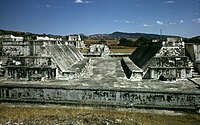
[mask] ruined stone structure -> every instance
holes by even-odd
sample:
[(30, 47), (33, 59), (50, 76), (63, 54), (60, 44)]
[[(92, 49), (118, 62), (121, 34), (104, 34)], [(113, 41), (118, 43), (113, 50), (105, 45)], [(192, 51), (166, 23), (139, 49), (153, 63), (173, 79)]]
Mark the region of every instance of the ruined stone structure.
[(0, 101), (6, 101), (29, 102), (52, 103), (71, 104), (88, 105), (86, 104), (93, 105), (101, 105), (112, 106), (135, 107), (142, 107), (167, 108), (190, 109), (194, 109), (198, 110), (200, 105), (200, 92), (195, 92), (191, 93), (186, 91), (182, 92), (166, 91), (165, 92), (161, 91), (157, 91), (130, 89), (126, 88), (126, 89), (120, 88), (122, 89), (114, 89), (110, 90), (110, 89), (80, 88), (76, 88), (57, 86), (42, 86), (44, 85), (36, 86), (32, 86), (28, 85), (20, 85), (16, 86), (8, 85), (0, 85)]
[(62, 41), (62, 38), (51, 38), (47, 36), (42, 37), (40, 36), (36, 36), (36, 39), (34, 40), (41, 41)]
[(198, 74), (200, 71), (200, 53), (199, 55), (200, 51), (200, 44), (198, 43), (187, 43), (186, 46), (186, 51), (191, 60), (194, 64), (194, 68), (198, 70)]
[(63, 44), (59, 41), (53, 41), (45, 40), (41, 41), (35, 40), (37, 41), (3, 41), (3, 53), (1, 59), (3, 64), (5, 68), (5, 76), (9, 78), (19, 79), (30, 80), (34, 79), (38, 80), (49, 79), (56, 79), (67, 80), (71, 79), (78, 78), (80, 74), (84, 69), (86, 67), (89, 60), (83, 57), (83, 55), (72, 45), (67, 45)]
[(67, 43), (70, 44), (74, 45), (76, 48), (85, 48), (85, 45), (83, 40), (81, 40), (81, 38), (79, 34), (75, 35), (70, 35), (69, 34)]
[(19, 37), (11, 35), (0, 35), (0, 41), (23, 41), (25, 39), (23, 37)]
[[(115, 53), (111, 52), (105, 57), (128, 57), (132, 54), (130, 53), (120, 53), (122, 52), (118, 53), (113, 52)], [(92, 53), (88, 52), (86, 53), (81, 53), (85, 56), (83, 57), (102, 57), (101, 53)]]
[(89, 52), (87, 52), (91, 55), (100, 55), (102, 57), (109, 57), (110, 53), (109, 47), (107, 45), (101, 44), (92, 44), (89, 48)]
[(136, 65), (134, 69), (126, 68), (129, 66), (125, 63), (124, 59), (122, 59), (122, 64), (125, 72), (128, 78), (130, 78), (130, 75), (133, 74), (138, 73), (133, 70), (138, 68), (139, 67), (143, 72), (143, 77), (141, 78), (158, 79), (162, 75), (170, 75), (175, 77), (178, 79), (190, 78), (192, 75), (191, 67), (189, 67), (189, 60), (187, 56), (185, 56), (185, 45), (181, 38), (168, 38), (166, 42), (154, 42), (150, 44), (146, 45), (143, 45), (139, 47), (131, 54), (130, 59)]
[[(138, 47), (136, 51), (132, 53), (130, 57), (118, 58), (84, 58), (82, 54), (71, 44), (67, 44), (63, 41), (49, 40), (21, 41), (2, 41), (3, 45), (3, 52), (1, 59), (0, 66), (5, 68), (5, 78), (0, 77), (0, 101), (24, 102), (39, 103), (54, 103), (67, 104), (90, 105), (101, 105), (112, 106), (135, 107), (171, 108), (194, 109), (200, 110), (200, 98), (199, 83), (200, 79), (184, 79), (190, 77), (191, 77), (191, 69), (188, 64), (189, 62), (188, 57), (185, 56), (185, 43), (180, 39), (169, 39), (165, 42), (154, 42), (151, 44)], [(105, 46), (98, 45), (98, 46), (91, 47), (91, 53), (100, 52), (100, 53), (105, 52), (102, 56), (107, 57), (110, 49)]]

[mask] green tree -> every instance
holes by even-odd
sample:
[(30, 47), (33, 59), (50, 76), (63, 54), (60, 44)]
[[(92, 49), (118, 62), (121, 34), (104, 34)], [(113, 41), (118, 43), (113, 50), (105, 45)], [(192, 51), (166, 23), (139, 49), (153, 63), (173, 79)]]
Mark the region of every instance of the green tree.
[(101, 39), (99, 42), (101, 44), (107, 45), (107, 44), (106, 40)]
[(197, 37), (192, 38), (184, 41), (186, 41), (186, 43), (200, 43), (200, 39)]
[(133, 47), (134, 46), (134, 42), (132, 40), (128, 40), (128, 39), (123, 38), (119, 40), (119, 45), (122, 46)]
[(138, 38), (136, 42), (135, 41), (134, 46), (138, 46), (151, 43), (152, 41), (152, 39), (143, 37), (139, 37), (141, 38)]

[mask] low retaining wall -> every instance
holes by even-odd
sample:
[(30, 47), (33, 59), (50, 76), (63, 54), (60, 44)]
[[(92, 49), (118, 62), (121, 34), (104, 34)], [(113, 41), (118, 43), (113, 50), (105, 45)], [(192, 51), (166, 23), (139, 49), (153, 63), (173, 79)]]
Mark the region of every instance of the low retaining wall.
[(68, 104), (75, 103), (73, 104), (94, 105), (106, 105), (113, 106), (136, 107), (147, 107), (164, 108), (168, 108), (199, 109), (200, 107), (200, 93), (178, 92), (170, 92), (144, 91), (134, 90), (108, 89), (84, 89), (76, 88), (52, 87), (36, 87), (16, 86), (18, 87), (10, 86), (5, 86), (0, 86), (0, 101), (12, 101), (23, 102), (46, 103), (57, 103)]
[(130, 59), (131, 58), (125, 57), (121, 59), (121, 65), (127, 78), (133, 80), (142, 80), (143, 74), (143, 73), (142, 69), (141, 69), (133, 63)]

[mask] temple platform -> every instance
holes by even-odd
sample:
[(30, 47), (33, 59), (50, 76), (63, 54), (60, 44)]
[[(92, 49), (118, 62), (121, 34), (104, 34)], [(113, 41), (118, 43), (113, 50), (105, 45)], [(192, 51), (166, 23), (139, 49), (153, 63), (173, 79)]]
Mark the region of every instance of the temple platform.
[[(199, 109), (200, 105), (200, 92), (199, 85), (190, 80), (186, 79), (177, 79), (174, 81), (165, 81), (145, 79), (134, 81), (127, 79), (124, 73), (120, 63), (121, 58), (92, 58), (89, 66), (81, 75), (78, 79), (69, 80), (67, 81), (59, 80), (37, 81), (28, 81), (9, 79), (2, 78), (0, 82), (0, 101), (9, 101), (26, 102), (37, 103), (37, 102), (70, 104), (73, 103), (77, 104), (94, 105), (106, 105), (117, 106), (140, 107), (145, 107), (168, 108)], [(200, 81), (195, 78), (196, 82)]]
[[(143, 89), (147, 90), (176, 91), (195, 91), (200, 92), (198, 85), (191, 81), (187, 79), (178, 79), (175, 81), (163, 81), (157, 80), (145, 79), (134, 81), (127, 79), (121, 67), (120, 60), (122, 58), (92, 58), (88, 67), (81, 75), (80, 78), (72, 80), (64, 80), (66, 81), (58, 80), (34, 81), (27, 81), (11, 79), (1, 78), (0, 85), (12, 85), (10, 84), (18, 85), (23, 84), (21, 85), (34, 86), (63, 86), (72, 88), (74, 87), (93, 88), (97, 88), (116, 89), (114, 88), (123, 89), (121, 88), (128, 89)], [(200, 84), (200, 79), (196, 78), (193, 78), (193, 80)]]

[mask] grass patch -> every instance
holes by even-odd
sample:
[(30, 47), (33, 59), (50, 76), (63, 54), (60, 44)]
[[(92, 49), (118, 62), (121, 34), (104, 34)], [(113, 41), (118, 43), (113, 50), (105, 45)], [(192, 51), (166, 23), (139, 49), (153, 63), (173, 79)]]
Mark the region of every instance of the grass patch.
[(107, 125), (105, 124), (114, 125), (199, 125), (200, 121), (200, 115), (198, 114), (185, 113), (181, 115), (165, 114), (161, 114), (150, 112), (148, 113), (124, 110), (120, 110), (109, 108), (99, 108), (77, 107), (72, 107), (74, 106), (67, 107), (56, 105), (41, 106), (35, 105), (18, 105), (16, 106), (12, 104), (13, 105), (0, 104), (0, 124), (39, 124), (45, 124), (58, 124), (91, 125)]

